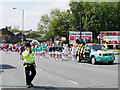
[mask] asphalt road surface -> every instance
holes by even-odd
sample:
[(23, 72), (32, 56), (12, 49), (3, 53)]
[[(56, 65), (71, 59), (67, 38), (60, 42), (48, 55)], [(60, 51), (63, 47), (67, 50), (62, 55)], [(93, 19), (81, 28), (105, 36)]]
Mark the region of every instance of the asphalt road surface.
[[(35, 57), (37, 66), (36, 71), (37, 69), (37, 74), (33, 82), (35, 86), (35, 88), (118, 88), (118, 57), (120, 56), (116, 56), (116, 60), (115, 60), (114, 64), (110, 65), (106, 64), (101, 64), (93, 65), (87, 62), (78, 63), (78, 62), (72, 60), (70, 56), (65, 60), (58, 61), (56, 60), (50, 60), (47, 55), (45, 59), (41, 59), (37, 56)], [(2, 62), (0, 64), (0, 80), (2, 80), (2, 82), (0, 82), (0, 87), (5, 88), (25, 88), (25, 76), (23, 64), (23, 60), (20, 60), (19, 58), (19, 54), (16, 52), (6, 52), (0, 51), (0, 57), (2, 58)]]

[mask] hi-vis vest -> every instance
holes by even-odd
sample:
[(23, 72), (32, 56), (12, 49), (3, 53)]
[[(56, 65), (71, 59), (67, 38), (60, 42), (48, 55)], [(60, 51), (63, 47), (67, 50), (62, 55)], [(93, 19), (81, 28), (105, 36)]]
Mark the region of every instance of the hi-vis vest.
[[(29, 64), (33, 64), (34, 59), (33, 50), (32, 53), (28, 55), (30, 56), (27, 56), (28, 52), (26, 49), (23, 53), (24, 62), (27, 64), (28, 63)], [(27, 65), (24, 66), (27, 67)]]

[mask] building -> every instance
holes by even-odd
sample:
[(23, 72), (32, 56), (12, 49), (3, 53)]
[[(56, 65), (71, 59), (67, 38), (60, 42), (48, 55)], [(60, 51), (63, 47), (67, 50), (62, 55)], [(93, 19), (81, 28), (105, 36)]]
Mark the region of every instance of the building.
[[(19, 42), (21, 42), (22, 40), (22, 32), (20, 32), (17, 34), (15, 35), (20, 39)], [(23, 33), (23, 41), (27, 41), (26, 40), (25, 35)]]
[[(6, 28), (0, 29), (0, 42), (3, 43), (15, 43), (23, 41), (22, 40), (20, 36), (21, 36), (21, 33), (19, 33), (16, 35), (10, 31), (9, 32), (7, 26)], [(25, 34), (24, 36), (24, 41), (25, 39)]]

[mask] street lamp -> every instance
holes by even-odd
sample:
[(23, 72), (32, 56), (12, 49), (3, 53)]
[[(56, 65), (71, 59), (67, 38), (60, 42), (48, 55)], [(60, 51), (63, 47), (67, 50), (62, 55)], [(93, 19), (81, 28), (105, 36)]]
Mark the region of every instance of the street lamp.
[(81, 37), (82, 25), (82, 13), (80, 13), (80, 40), (82, 40)]
[(22, 12), (22, 45), (23, 43), (23, 36), (24, 24), (24, 9), (14, 8), (13, 9), (21, 10)]

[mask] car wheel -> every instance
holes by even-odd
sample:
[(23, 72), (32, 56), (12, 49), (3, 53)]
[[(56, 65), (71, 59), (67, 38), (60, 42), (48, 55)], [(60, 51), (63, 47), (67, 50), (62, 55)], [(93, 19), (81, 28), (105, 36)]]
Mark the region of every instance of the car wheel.
[(91, 62), (93, 65), (96, 64), (96, 60), (95, 57), (92, 57), (91, 60)]
[(114, 61), (109, 61), (108, 64), (113, 64)]

